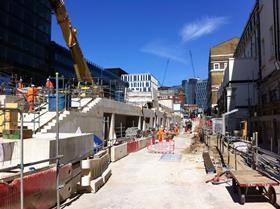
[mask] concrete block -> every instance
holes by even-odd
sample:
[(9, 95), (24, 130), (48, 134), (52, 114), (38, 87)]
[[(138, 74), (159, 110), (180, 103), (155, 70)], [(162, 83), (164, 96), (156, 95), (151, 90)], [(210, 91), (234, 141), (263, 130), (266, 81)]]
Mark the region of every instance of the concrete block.
[(103, 172), (102, 176), (104, 185), (106, 182), (107, 182), (112, 174), (112, 172), (110, 168), (108, 168)]
[(71, 180), (72, 188), (71, 195), (73, 195), (77, 193), (78, 191), (78, 185), (81, 179), (81, 174), (78, 174), (74, 176), (73, 177)]
[(102, 177), (98, 177), (97, 179), (91, 181), (90, 186), (91, 186), (91, 190), (94, 194), (95, 193), (104, 185), (103, 179)]
[(78, 183), (77, 188), (78, 193), (82, 193), (80, 194), (85, 193), (90, 193), (91, 191), (91, 186), (82, 186), (79, 184)]
[(61, 201), (65, 201), (67, 199), (71, 196), (72, 192), (73, 185), (71, 181), (69, 182), (65, 185), (64, 186), (61, 190), (60, 188), (60, 199)]
[(82, 176), (81, 179), (81, 186), (86, 187), (84, 186), (89, 186), (91, 181), (91, 177), (89, 176)]
[(111, 147), (111, 161), (114, 162), (126, 156), (127, 154), (127, 143), (125, 143), (115, 146)]
[(139, 150), (145, 148), (147, 145), (147, 138), (142, 138), (138, 140), (139, 148)]
[[(83, 160), (81, 163), (82, 172), (82, 176), (90, 176), (90, 180), (96, 179), (96, 178), (101, 176), (104, 171), (108, 168), (109, 162), (109, 156), (107, 152), (106, 154), (101, 157), (102, 158), (98, 158)], [(86, 186), (84, 185), (82, 184), (82, 186)]]

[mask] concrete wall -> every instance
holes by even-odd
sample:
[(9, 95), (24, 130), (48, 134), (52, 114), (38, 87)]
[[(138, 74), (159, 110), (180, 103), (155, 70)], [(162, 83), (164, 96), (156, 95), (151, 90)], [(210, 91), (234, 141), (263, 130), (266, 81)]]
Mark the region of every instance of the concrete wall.
[[(63, 120), (59, 124), (59, 128), (61, 133), (75, 133), (79, 127), (82, 133), (93, 133), (101, 138), (104, 138), (103, 134), (104, 124), (103, 119), (104, 115), (110, 115), (114, 113), (116, 115), (116, 119), (115, 126), (120, 126), (120, 122), (123, 121), (126, 125), (132, 126), (132, 122), (127, 120), (134, 118), (136, 127), (138, 123), (138, 116), (145, 116), (141, 118), (149, 118), (150, 122), (146, 124), (146, 128), (153, 128), (153, 119), (157, 114), (157, 123), (155, 124), (162, 125), (160, 121), (164, 122), (164, 117), (165, 117), (163, 112), (158, 110), (143, 109), (140, 107), (127, 104), (107, 99), (104, 98), (91, 109), (86, 113), (79, 112), (75, 111), (71, 111), (71, 113)], [(56, 126), (54, 126), (48, 132), (52, 133), (56, 132)]]
[[(65, 156), (61, 159), (61, 163), (65, 164), (77, 160), (93, 150), (93, 143), (92, 139), (94, 134), (79, 134), (81, 135), (73, 134), (60, 134), (59, 147), (59, 154)], [(52, 158), (56, 156), (56, 147), (55, 134), (38, 134), (33, 138), (24, 140), (24, 163), (28, 163), (47, 159)], [(14, 149), (12, 157), (11, 165), (17, 165), (20, 161), (20, 140), (10, 140), (15, 142)], [(47, 165), (50, 163), (42, 163), (44, 164), (35, 165), (31, 167), (39, 168)]]
[(250, 105), (257, 105), (257, 94), (256, 83), (254, 82), (258, 77), (258, 72), (257, 63), (255, 59), (243, 58), (238, 59), (230, 58), (228, 67), (225, 71), (223, 81), (221, 86), (219, 89), (219, 99), (226, 95), (229, 96), (227, 91), (227, 87), (232, 87), (232, 95), (230, 101), (229, 107), (229, 111), (233, 109), (237, 108), (241, 106), (248, 106), (248, 98), (250, 98)]
[(260, 0), (260, 9), (261, 7), (260, 14), (260, 27), (261, 37), (262, 65), (262, 77), (264, 78), (269, 75), (269, 74), (275, 70), (275, 66), (274, 64), (275, 60), (274, 45), (272, 45), (272, 41), (274, 43), (276, 42), (272, 40), (271, 29), (273, 30), (273, 35), (274, 37), (273, 20), (273, 0)]

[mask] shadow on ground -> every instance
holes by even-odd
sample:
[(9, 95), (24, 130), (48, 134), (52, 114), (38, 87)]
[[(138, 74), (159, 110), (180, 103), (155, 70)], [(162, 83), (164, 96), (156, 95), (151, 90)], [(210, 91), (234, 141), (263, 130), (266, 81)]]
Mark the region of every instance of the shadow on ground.
[(79, 194), (69, 199), (64, 203), (61, 205), (61, 209), (65, 208), (69, 206), (74, 202), (78, 200), (82, 195), (83, 194)]
[[(265, 202), (269, 202), (269, 201), (265, 195), (260, 193), (260, 191), (254, 188), (250, 188), (248, 192), (248, 196), (246, 196), (246, 200), (245, 204), (248, 203)], [(226, 188), (232, 199), (235, 203), (239, 203), (239, 198), (238, 194), (234, 192), (232, 187), (231, 186), (227, 186), (224, 188)], [(279, 205), (274, 205), (276, 206), (274, 207), (279, 209), (280, 207)]]

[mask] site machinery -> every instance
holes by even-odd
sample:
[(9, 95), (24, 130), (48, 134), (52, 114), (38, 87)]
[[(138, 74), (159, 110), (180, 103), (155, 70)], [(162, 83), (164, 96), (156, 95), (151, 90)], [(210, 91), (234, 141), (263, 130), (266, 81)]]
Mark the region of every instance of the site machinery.
[(63, 34), (64, 39), (71, 52), (72, 57), (74, 62), (74, 67), (77, 78), (77, 79), (80, 83), (81, 81), (86, 82), (93, 84), (93, 79), (90, 70), (84, 57), (76, 36), (77, 30), (72, 25), (68, 14), (63, 0), (49, 0), (51, 7), (55, 14), (58, 24), (59, 24)]

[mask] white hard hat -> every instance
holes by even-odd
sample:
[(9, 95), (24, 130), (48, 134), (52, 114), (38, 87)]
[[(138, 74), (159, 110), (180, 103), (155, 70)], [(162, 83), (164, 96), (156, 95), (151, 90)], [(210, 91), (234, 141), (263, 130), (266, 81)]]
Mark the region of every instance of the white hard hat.
[(31, 83), (31, 87), (34, 87), (36, 85), (32, 84)]

